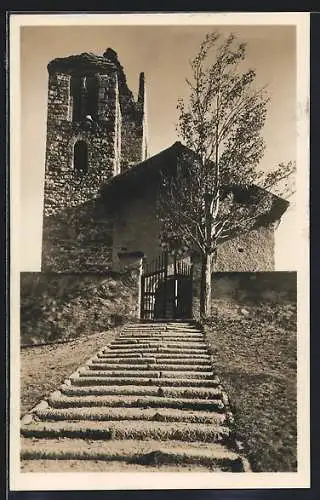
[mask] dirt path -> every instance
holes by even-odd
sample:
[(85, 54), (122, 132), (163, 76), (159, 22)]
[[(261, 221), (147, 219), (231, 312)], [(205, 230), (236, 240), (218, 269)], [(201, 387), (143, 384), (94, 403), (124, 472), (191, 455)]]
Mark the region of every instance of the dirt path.
[(40, 401), (43, 397), (47, 396), (61, 384), (78, 366), (82, 364), (97, 351), (112, 341), (119, 331), (119, 329), (113, 329), (108, 331), (92, 335), (85, 338), (81, 338), (67, 343), (24, 348), (21, 349), (21, 401), (20, 414), (23, 415)]
[[(78, 460), (40, 460), (35, 464), (35, 460), (23, 461), (21, 469), (22, 472), (38, 472), (39, 468), (43, 472), (96, 472), (146, 472), (144, 465), (132, 464), (118, 462), (114, 463), (101, 460), (92, 461)], [(197, 472), (208, 473), (208, 468), (191, 464), (193, 465), (180, 465), (178, 466), (174, 465), (148, 466), (148, 472), (185, 472)], [(215, 470), (212, 467), (212, 472)]]

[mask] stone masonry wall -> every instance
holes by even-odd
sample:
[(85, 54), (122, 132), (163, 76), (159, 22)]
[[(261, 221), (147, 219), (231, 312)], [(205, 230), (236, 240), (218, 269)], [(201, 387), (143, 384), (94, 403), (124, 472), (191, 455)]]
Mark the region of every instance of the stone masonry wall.
[[(108, 99), (104, 103), (104, 110), (107, 106), (108, 113), (103, 115), (101, 120), (94, 123), (91, 130), (87, 130), (78, 122), (72, 122), (71, 117), (72, 100), (70, 96), (70, 75), (61, 75), (50, 75), (49, 80), (46, 159), (44, 216), (52, 215), (63, 208), (77, 205), (97, 196), (103, 183), (112, 177), (114, 170), (114, 148), (115, 132), (116, 94), (115, 86), (116, 82), (114, 75), (102, 75), (103, 89), (108, 95)], [(80, 176), (74, 171), (73, 162), (74, 145), (79, 139), (86, 142), (88, 149), (88, 172)], [(100, 110), (100, 115), (104, 112)]]
[(22, 344), (35, 344), (68, 340), (104, 331), (126, 321), (136, 321), (139, 315), (139, 272), (135, 269), (131, 269), (125, 272), (119, 273), (108, 272), (102, 275), (90, 274), (22, 273), (20, 277), (21, 289), (20, 299), (21, 309), (20, 319)]
[(129, 201), (127, 203), (123, 200), (120, 206), (115, 209), (114, 216), (113, 251), (113, 264), (115, 269), (119, 267), (118, 253), (123, 251), (128, 252), (140, 251), (144, 253), (147, 259), (150, 260), (155, 256), (159, 255), (160, 251), (159, 234), (159, 227), (156, 216), (155, 198), (156, 194), (155, 190), (150, 187), (144, 194)]
[(265, 300), (277, 302), (284, 300), (296, 301), (297, 272), (288, 271), (276, 272), (232, 273), (214, 273), (212, 280), (215, 300), (231, 299), (241, 301), (254, 301)]
[[(273, 225), (260, 227), (223, 243), (218, 246), (217, 257), (213, 267), (212, 279), (213, 293), (215, 295), (215, 275), (220, 274), (223, 276), (230, 276), (233, 272), (237, 276), (250, 273), (255, 274), (258, 272), (266, 274), (271, 271), (274, 271), (274, 229)], [(201, 265), (200, 256), (194, 256), (193, 261), (194, 266), (193, 273), (193, 312), (196, 317), (199, 312)]]
[[(56, 272), (104, 272), (111, 267), (112, 239), (112, 221), (99, 200), (100, 189), (109, 179), (131, 164), (142, 160), (142, 153), (144, 113), (144, 77), (140, 75), (140, 89), (137, 103), (128, 87), (124, 71), (118, 60), (117, 55), (112, 49), (108, 49), (102, 57), (86, 53), (51, 61), (48, 65), (49, 76), (48, 97), (47, 135), (43, 222), (42, 271)], [(91, 122), (85, 119), (86, 113), (73, 113), (75, 95), (81, 95), (80, 102), (86, 102), (83, 92), (86, 92), (86, 77), (95, 78), (97, 87), (96, 94), (96, 108)], [(74, 169), (74, 147), (79, 140), (86, 143), (88, 154), (87, 170), (82, 173)]]
[[(116, 74), (100, 75), (98, 79), (98, 118), (88, 130), (81, 122), (72, 122), (72, 98), (70, 90), (71, 75), (55, 73), (49, 76), (46, 163), (44, 197), (43, 241), (42, 254), (42, 271), (67, 272), (74, 270), (81, 272), (103, 272), (110, 267), (110, 260), (112, 241), (112, 226), (99, 201), (99, 194), (101, 186), (114, 175), (115, 165), (115, 121), (117, 109), (116, 96)], [(88, 170), (83, 173), (74, 170), (74, 145), (79, 140), (85, 141), (88, 149)]]
[(219, 245), (217, 253), (217, 257), (215, 265), (215, 270), (220, 272), (225, 271), (230, 272), (234, 271), (241, 272), (274, 271), (274, 247), (275, 243), (274, 238), (274, 226), (271, 224), (267, 226), (262, 226), (247, 233), (231, 239)]
[(132, 164), (141, 162), (143, 159), (143, 129), (142, 125), (137, 125), (135, 120), (128, 119), (122, 121), (122, 133), (121, 142), (122, 146), (121, 153), (121, 169), (125, 170), (131, 166)]
[(74, 207), (69, 207), (61, 211), (54, 215), (44, 218), (42, 256), (42, 271), (47, 272), (87, 272), (104, 273), (110, 269), (112, 265), (112, 240), (113, 222), (106, 210), (100, 199), (95, 199)]
[[(240, 304), (245, 305), (273, 303), (279, 304), (287, 302), (296, 302), (297, 282), (297, 272), (213, 272), (212, 277), (212, 316), (216, 316), (220, 308), (230, 311), (230, 318), (236, 314)], [(198, 319), (200, 315), (200, 301), (199, 297), (200, 287), (199, 273), (194, 273), (193, 306), (192, 304), (193, 317)]]
[[(114, 237), (113, 262), (117, 267), (117, 252), (122, 251), (142, 251), (149, 260), (158, 255), (161, 251), (159, 240), (159, 224), (156, 217), (156, 208), (155, 204), (156, 190), (150, 188), (145, 190), (144, 194), (127, 202), (122, 202), (121, 207), (115, 212), (114, 227)], [(214, 271), (219, 272), (225, 271), (230, 272), (234, 271), (243, 272), (270, 271), (274, 270), (274, 229), (273, 225), (261, 227), (227, 241), (219, 245), (215, 264)]]
[(125, 170), (133, 164), (144, 160), (144, 149), (143, 144), (145, 139), (144, 135), (146, 122), (145, 109), (145, 89), (144, 74), (140, 73), (138, 98), (136, 102), (134, 96), (128, 87), (124, 69), (120, 63), (116, 52), (109, 48), (104, 54), (104, 57), (115, 66), (118, 81), (119, 95), (119, 100), (122, 118), (121, 141), (121, 170)]

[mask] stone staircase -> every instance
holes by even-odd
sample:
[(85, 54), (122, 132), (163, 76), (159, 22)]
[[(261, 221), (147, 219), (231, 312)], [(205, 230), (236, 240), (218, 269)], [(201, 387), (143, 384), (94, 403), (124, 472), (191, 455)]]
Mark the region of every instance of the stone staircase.
[(236, 451), (232, 433), (232, 415), (229, 410), (228, 399), (213, 368), (212, 360), (203, 334), (194, 324), (185, 322), (128, 324), (113, 342), (99, 352), (65, 381), (60, 388), (39, 404), (21, 419), (21, 449), (22, 471), (50, 471), (50, 465), (59, 463), (64, 471), (72, 461), (76, 461), (78, 471), (80, 463), (81, 470), (123, 470), (136, 468), (146, 470), (201, 470), (242, 472), (249, 470), (248, 462)]

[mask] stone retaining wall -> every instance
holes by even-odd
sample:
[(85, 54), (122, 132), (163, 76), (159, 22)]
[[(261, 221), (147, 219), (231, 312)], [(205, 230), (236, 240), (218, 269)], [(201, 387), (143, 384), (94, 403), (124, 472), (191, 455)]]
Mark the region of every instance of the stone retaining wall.
[(34, 344), (72, 339), (103, 331), (129, 320), (133, 321), (138, 319), (139, 313), (139, 287), (140, 283), (139, 268), (132, 267), (120, 273), (107, 273), (103, 275), (81, 274), (83, 275), (67, 274), (39, 273), (21, 273), (21, 314), (20, 319), (22, 344)]

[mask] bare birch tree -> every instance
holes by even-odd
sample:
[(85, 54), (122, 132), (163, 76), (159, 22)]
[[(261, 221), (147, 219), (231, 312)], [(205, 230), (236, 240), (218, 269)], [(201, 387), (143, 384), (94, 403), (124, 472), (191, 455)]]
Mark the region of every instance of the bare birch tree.
[[(211, 277), (218, 244), (235, 235), (252, 229), (259, 218), (270, 211), (273, 198), (270, 191), (276, 186), (283, 185), (288, 196), (293, 190), (290, 180), (295, 169), (295, 163), (281, 164), (264, 176), (258, 167), (264, 153), (265, 145), (261, 134), (266, 118), (269, 99), (265, 88), (255, 89), (254, 84), (256, 73), (253, 69), (241, 70), (246, 56), (246, 44), (238, 42), (233, 33), (224, 38), (216, 32), (206, 36), (196, 56), (191, 62), (192, 79), (186, 80), (190, 93), (186, 101), (178, 100), (179, 121), (177, 128), (182, 141), (193, 152), (184, 154), (179, 160), (175, 174), (164, 175), (158, 205), (158, 214), (161, 225), (161, 237), (164, 247), (181, 251), (194, 248), (200, 252), (202, 265), (201, 279), (200, 312), (203, 317), (211, 316)], [(247, 193), (247, 199), (238, 201), (240, 193)]]

